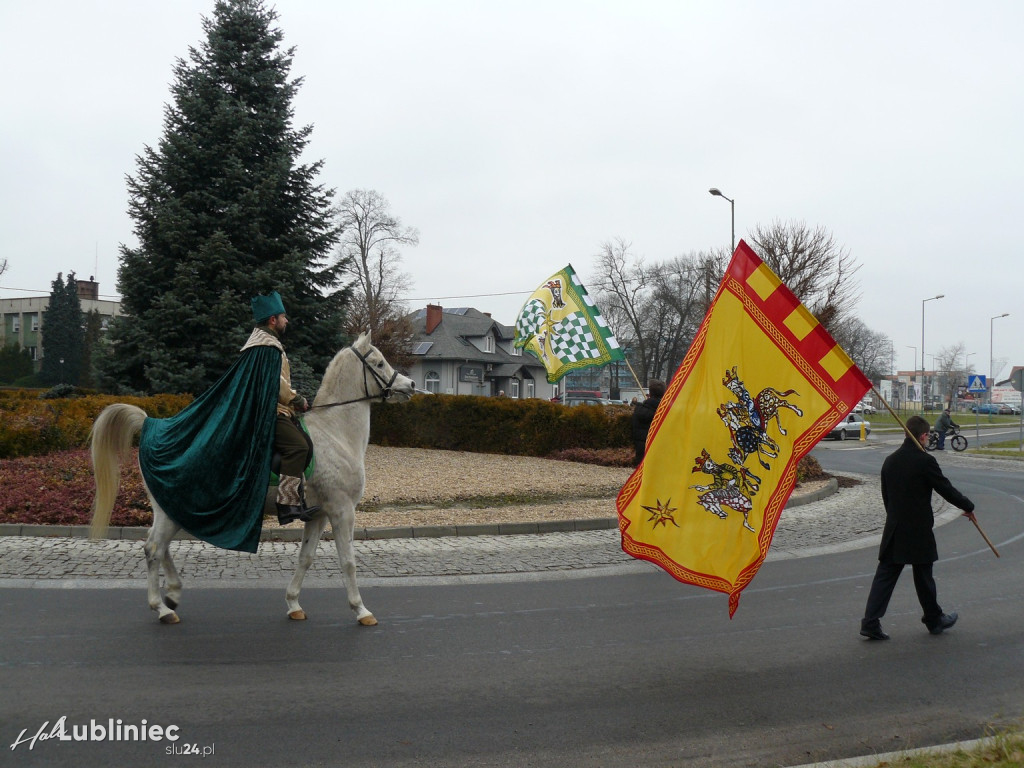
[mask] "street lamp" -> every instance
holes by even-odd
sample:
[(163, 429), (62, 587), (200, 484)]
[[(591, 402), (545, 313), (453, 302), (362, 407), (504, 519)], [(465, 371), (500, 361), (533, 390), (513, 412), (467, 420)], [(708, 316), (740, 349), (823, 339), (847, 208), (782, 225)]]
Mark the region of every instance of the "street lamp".
[(730, 255), (735, 252), (735, 231), (734, 200), (727, 197), (717, 188), (710, 188), (709, 193), (714, 196), (719, 196), (728, 201), (731, 207), (732, 237), (731, 243), (732, 247)]
[[(904, 345), (908, 348), (910, 348), (914, 351), (913, 366), (912, 370), (916, 373), (917, 369), (917, 347), (910, 345)], [(907, 396), (906, 401), (908, 403), (912, 401), (909, 392)], [(909, 405), (906, 405), (907, 409), (909, 410)], [(908, 388), (909, 386), (909, 379), (908, 381)], [(920, 388), (920, 381), (919, 386)], [(922, 396), (923, 399), (923, 393)]]
[[(940, 294), (933, 297), (927, 298), (922, 300), (922, 337), (921, 342), (922, 388), (924, 384), (925, 372), (925, 304), (926, 302), (943, 298), (944, 294)], [(922, 415), (924, 411), (925, 402), (923, 388), (922, 391)]]
[(63, 368), (64, 363), (64, 359), (62, 356), (59, 360), (60, 364), (60, 381), (62, 385), (64, 383)]
[(989, 380), (988, 388), (989, 396), (989, 401), (991, 404), (991, 394), (994, 384), (994, 380), (993, 344), (993, 327), (995, 319), (1003, 318), (1009, 316), (1009, 313), (1005, 313), (990, 318), (990, 357)]

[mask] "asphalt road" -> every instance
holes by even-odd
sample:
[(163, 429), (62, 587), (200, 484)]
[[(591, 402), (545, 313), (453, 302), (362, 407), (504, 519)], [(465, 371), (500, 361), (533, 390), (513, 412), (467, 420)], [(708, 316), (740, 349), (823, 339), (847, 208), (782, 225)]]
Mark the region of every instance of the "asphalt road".
[[(309, 622), (289, 622), (282, 617), (280, 588), (191, 590), (183, 623), (165, 627), (140, 608), (141, 592), (131, 589), (0, 589), (0, 727), (5, 765), (174, 765), (186, 761), (229, 766), (349, 765), (354, 766), (785, 766), (975, 738), (990, 724), (1019, 719), (1024, 711), (1024, 613), (1020, 588), (1024, 509), (1019, 474), (958, 469), (947, 474), (979, 505), (979, 518), (1003, 556), (996, 560), (967, 520), (957, 520), (937, 530), (941, 560), (936, 567), (941, 603), (962, 616), (954, 630), (933, 638), (922, 627), (909, 573), (901, 581), (884, 624), (893, 639), (884, 643), (865, 642), (856, 634), (876, 557), (872, 549), (766, 563), (730, 621), (724, 596), (680, 584), (661, 572), (541, 581), (362, 588), (381, 625), (358, 628), (335, 588), (303, 590)], [(30, 741), (41, 728), (48, 734), (62, 716), (69, 735), (93, 722), (177, 726), (178, 741)], [(815, 451), (825, 466), (875, 472), (889, 449), (879, 442), (823, 446)]]

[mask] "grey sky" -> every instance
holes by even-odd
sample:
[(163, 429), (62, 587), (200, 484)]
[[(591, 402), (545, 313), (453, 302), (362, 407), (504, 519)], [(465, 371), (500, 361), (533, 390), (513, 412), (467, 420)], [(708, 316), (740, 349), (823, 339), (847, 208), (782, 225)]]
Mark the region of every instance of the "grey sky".
[[(404, 251), (404, 269), (414, 277), (411, 305), (475, 306), (511, 324), (528, 291), (570, 261), (587, 283), (601, 242), (620, 236), (649, 261), (729, 244), (729, 203), (706, 192), (713, 185), (735, 200), (737, 240), (758, 223), (795, 220), (829, 229), (862, 266), (859, 317), (894, 340), (899, 368), (910, 368), (921, 344), (921, 299), (943, 293), (947, 298), (926, 304), (926, 352), (963, 341), (977, 370), (988, 372), (990, 327), (994, 327), (994, 356), (1024, 365), (1023, 281), (1015, 222), (1021, 201), (1024, 59), (1019, 42), (1024, 26), (1024, 4), (1017, 2), (620, 2), (505, 2), (278, 0), (279, 24), (296, 53), (291, 74), (306, 79), (295, 104), (297, 125), (314, 125), (307, 159), (325, 159), (321, 181), (339, 191), (373, 187), (389, 199), (396, 214), (421, 232), (421, 246)], [(118, 244), (133, 241), (124, 181), (142, 147), (159, 142), (174, 60), (202, 39), (200, 16), (212, 12), (213, 0), (107, 0), (103, 3), (0, 0), (5, 116), (0, 127), (0, 257), (10, 260), (0, 296), (25, 295), (14, 288), (46, 291), (58, 271), (97, 275), (103, 294), (115, 294)]]

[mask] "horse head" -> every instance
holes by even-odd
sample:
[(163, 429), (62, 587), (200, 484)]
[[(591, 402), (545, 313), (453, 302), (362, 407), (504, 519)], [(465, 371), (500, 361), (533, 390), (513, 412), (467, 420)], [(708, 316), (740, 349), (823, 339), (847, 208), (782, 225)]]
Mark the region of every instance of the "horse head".
[[(414, 381), (396, 371), (378, 349), (372, 345), (370, 331), (362, 332), (351, 346), (338, 352), (329, 365), (313, 406), (327, 405), (335, 403), (377, 400), (407, 401), (415, 391)], [(355, 395), (359, 390), (363, 391), (361, 398)]]

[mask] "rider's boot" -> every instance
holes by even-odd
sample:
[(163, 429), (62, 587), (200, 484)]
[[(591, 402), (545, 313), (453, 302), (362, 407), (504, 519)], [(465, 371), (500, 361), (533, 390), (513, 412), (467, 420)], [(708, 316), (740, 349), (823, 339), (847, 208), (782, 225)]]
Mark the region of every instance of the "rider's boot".
[(304, 522), (311, 520), (316, 513), (320, 511), (320, 506), (315, 506), (311, 507), (307, 506), (304, 491), (305, 486), (304, 481), (300, 480), (299, 492), (301, 508), (302, 510), (299, 519)]
[(286, 525), (297, 520), (308, 521), (318, 511), (319, 507), (308, 508), (305, 504), (301, 478), (285, 475), (281, 475), (279, 481), (276, 503), (279, 525)]

